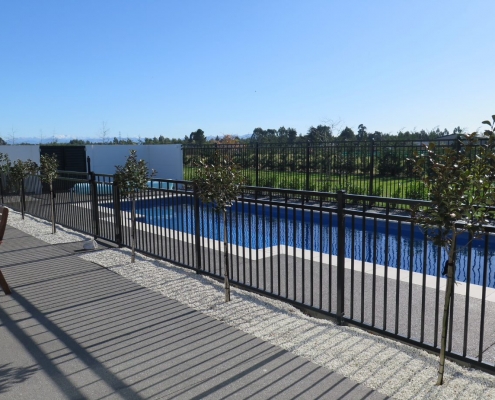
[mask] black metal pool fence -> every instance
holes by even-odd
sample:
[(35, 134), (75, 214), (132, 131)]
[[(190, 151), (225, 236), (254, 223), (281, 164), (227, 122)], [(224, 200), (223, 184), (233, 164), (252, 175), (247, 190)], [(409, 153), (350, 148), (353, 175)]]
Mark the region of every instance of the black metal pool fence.
[[(195, 166), (200, 159), (207, 160), (217, 152), (232, 159), (243, 170), (246, 185), (313, 191), (336, 192), (341, 189), (351, 194), (427, 200), (427, 194), (420, 178), (414, 173), (412, 163), (408, 160), (424, 150), (424, 145), (430, 141), (380, 140), (349, 141), (337, 140), (333, 142), (285, 144), (261, 144), (257, 142), (232, 144), (183, 145), (184, 179), (193, 180), (195, 173)], [(459, 146), (459, 139), (440, 139), (434, 141), (438, 149)]]
[[(334, 318), (340, 323), (352, 324), (435, 352), (439, 351), (445, 280), (441, 275), (442, 264), (441, 249), (431, 247), (424, 237), (414, 237), (415, 228), (408, 210), (412, 205), (428, 204), (422, 201), (346, 194), (253, 187), (245, 187), (236, 205), (228, 212), (230, 276), (234, 285), (287, 302), (307, 311)], [(141, 252), (222, 280), (224, 267), (221, 219), (210, 206), (202, 204), (195, 195), (191, 181), (152, 180), (150, 189), (138, 193), (137, 250)], [(475, 242), (465, 242), (463, 265), (456, 265), (463, 273), (463, 282), (456, 286), (450, 313), (447, 350), (450, 357), (495, 372), (495, 331), (493, 327), (495, 310), (494, 269), (490, 264), (494, 245), (494, 229), (489, 228), (486, 234)], [(111, 175), (63, 172), (55, 182), (56, 222), (66, 227), (124, 246), (131, 245), (129, 201), (121, 197)], [(2, 187), (2, 203), (16, 210), (24, 204), (27, 213), (50, 221), (50, 196), (47, 187), (35, 177), (26, 183), (25, 200)], [(433, 274), (425, 267), (427, 260), (434, 259)], [(476, 258), (479, 268), (475, 272), (470, 266)]]

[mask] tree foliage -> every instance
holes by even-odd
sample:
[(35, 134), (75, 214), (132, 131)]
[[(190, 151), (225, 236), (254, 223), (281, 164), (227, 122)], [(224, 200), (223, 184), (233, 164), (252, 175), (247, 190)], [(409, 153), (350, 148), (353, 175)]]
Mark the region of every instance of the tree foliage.
[(332, 137), (332, 128), (326, 125), (319, 125), (316, 127), (311, 126), (308, 131), (307, 136), (307, 140), (311, 143), (321, 143), (330, 141)]
[(285, 126), (281, 126), (278, 130), (274, 129), (263, 129), (259, 127), (254, 129), (250, 139), (250, 141), (262, 144), (290, 144), (295, 143), (298, 137), (297, 132), (294, 128), (285, 128)]
[(243, 183), (243, 177), (240, 170), (236, 164), (232, 162), (229, 158), (223, 157), (216, 153), (214, 157), (209, 163), (204, 160), (200, 160), (197, 166), (197, 173), (194, 182), (199, 196), (202, 201), (213, 205), (216, 210), (220, 211), (224, 211), (233, 204), (237, 198), (241, 193), (241, 186)]
[(354, 131), (350, 128), (346, 126), (344, 130), (340, 133), (339, 138), (343, 140), (353, 140), (355, 137)]
[(8, 154), (0, 153), (0, 173), (7, 174), (10, 172), (10, 169), (12, 165), (9, 157)]
[(403, 170), (403, 167), (401, 158), (395, 149), (389, 148), (383, 149), (383, 151), (378, 160), (378, 171), (379, 175), (384, 176), (396, 176), (400, 175)]
[(206, 141), (206, 138), (203, 130), (199, 129), (197, 129), (197, 130), (191, 133), (189, 137), (189, 142), (193, 144), (203, 145)]
[(5, 191), (4, 182), (8, 185), (9, 183), (8, 178), (7, 178), (9, 174), (11, 166), (11, 162), (9, 158), (8, 154), (0, 153), (0, 190), (1, 190), (3, 194), (4, 189)]
[(448, 256), (446, 265), (447, 282), (443, 314), (440, 359), (437, 384), (441, 385), (443, 381), (446, 342), (450, 304), (455, 282), (456, 240), (460, 234), (469, 233), (473, 239), (485, 233), (485, 225), (492, 223), (495, 216), (495, 160), (495, 114), (490, 121), (482, 121), (491, 127), (484, 132), (485, 138), (480, 141), (476, 133), (461, 137), (456, 148), (448, 146), (438, 146), (433, 143), (425, 147), (425, 151), (415, 156), (414, 160), (416, 173), (421, 174), (423, 183), (429, 195), (432, 205), (414, 210), (414, 219), (423, 229), (430, 240), (446, 249)]
[(14, 162), (10, 168), (10, 178), (14, 181), (16, 185), (20, 185), (24, 179), (31, 175), (35, 175), (38, 171), (38, 167), (37, 163), (29, 159), (25, 161), (19, 159)]
[(42, 154), (40, 158), (40, 166), (39, 171), (42, 182), (49, 183), (47, 184), (52, 185), (53, 181), (58, 177), (58, 165), (59, 167), (57, 156), (54, 154), (50, 155), (46, 154)]
[(24, 197), (24, 187), (23, 182), (28, 176), (36, 174), (38, 171), (38, 167), (37, 163), (29, 159), (25, 161), (19, 159), (14, 162), (10, 168), (9, 175), (9, 179), (13, 184), (14, 188), (19, 191), (20, 197), (19, 197), (22, 219), (24, 219), (25, 208)]
[(123, 166), (117, 165), (115, 174), (118, 180), (118, 184), (121, 195), (125, 198), (129, 198), (134, 199), (138, 192), (146, 189), (148, 180), (156, 174), (156, 171), (152, 169), (150, 172), (145, 160), (138, 160), (137, 154), (136, 150), (130, 150), (130, 154), (127, 158), (126, 162)]
[(358, 132), (356, 137), (358, 141), (363, 141), (367, 139), (368, 135), (366, 126), (365, 126), (362, 124), (361, 123), (358, 127)]

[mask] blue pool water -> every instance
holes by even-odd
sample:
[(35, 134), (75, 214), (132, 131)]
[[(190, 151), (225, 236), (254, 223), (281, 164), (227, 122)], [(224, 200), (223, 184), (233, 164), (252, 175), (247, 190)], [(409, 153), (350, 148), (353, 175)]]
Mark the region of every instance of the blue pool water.
[[(278, 245), (292, 247), (337, 255), (337, 218), (335, 214), (323, 213), (241, 203), (235, 203), (229, 213), (228, 235), (230, 244), (259, 249)], [(352, 219), (349, 215), (346, 219), (346, 240), (345, 257), (371, 262), (375, 259), (377, 264), (408, 270), (412, 267), (413, 271), (423, 273), (426, 253), (426, 273), (436, 277), (438, 269), (446, 261), (446, 253), (427, 240), (425, 247), (424, 235), (417, 226), (411, 233), (411, 225), (406, 223), (389, 222), (388, 227), (385, 221), (359, 217)], [(191, 198), (179, 197), (174, 199), (155, 199), (137, 202), (136, 209), (143, 222), (188, 233), (195, 234), (194, 208)], [(223, 217), (212, 211), (210, 207), (202, 206), (200, 217), (200, 235), (206, 237), (223, 241)], [(477, 240), (472, 243), (471, 266), (471, 282), (479, 285), (483, 284), (484, 240)], [(458, 281), (466, 282), (468, 270), (467, 236), (459, 238), (456, 277)], [(495, 239), (489, 236), (487, 287), (495, 288), (495, 268), (491, 268), (495, 261)], [(129, 210), (131, 205), (125, 202), (121, 208)]]

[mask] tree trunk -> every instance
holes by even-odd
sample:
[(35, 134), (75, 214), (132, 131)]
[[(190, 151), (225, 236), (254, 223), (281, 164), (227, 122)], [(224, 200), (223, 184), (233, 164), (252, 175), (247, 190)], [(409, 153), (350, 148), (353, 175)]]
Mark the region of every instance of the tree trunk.
[(229, 268), (229, 256), (228, 251), (227, 228), (227, 214), (226, 210), (223, 210), (224, 218), (224, 259), (225, 261), (224, 266), (224, 275), (225, 297), (225, 302), (229, 302), (230, 300), (230, 291)]
[(445, 298), (442, 322), (442, 331), (440, 355), (438, 375), (436, 385), (442, 385), (444, 372), (445, 358), (446, 345), (448, 328), (449, 314), (452, 296), (454, 290), (455, 278), (455, 262), (456, 232), (453, 236), (449, 251), (447, 269), (447, 282), (445, 294)]
[(135, 263), (135, 255), (136, 235), (136, 212), (135, 197), (132, 197), (132, 207), (131, 218), (132, 222), (131, 231), (132, 240), (131, 249), (131, 263)]
[(56, 234), (55, 215), (55, 202), (54, 197), (55, 195), (53, 189), (53, 184), (54, 183), (50, 182), (50, 190), (51, 208), (52, 228), (52, 234)]

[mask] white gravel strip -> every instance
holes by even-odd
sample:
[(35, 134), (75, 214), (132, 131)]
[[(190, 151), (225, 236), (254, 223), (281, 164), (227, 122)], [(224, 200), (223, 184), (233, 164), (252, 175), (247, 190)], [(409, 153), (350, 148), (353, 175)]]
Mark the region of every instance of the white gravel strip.
[[(138, 255), (134, 264), (130, 264), (130, 249), (110, 249), (82, 254), (81, 257), (107, 268), (137, 283), (178, 301), (209, 316), (312, 361), (319, 365), (341, 374), (393, 398), (412, 399), (495, 399), (495, 376), (477, 370), (464, 368), (447, 360), (443, 386), (435, 386), (438, 363), (438, 356), (395, 341), (370, 334), (357, 328), (338, 326), (332, 322), (309, 317), (287, 304), (232, 288), (232, 302), (224, 303), (223, 285), (211, 279), (161, 261)], [(62, 243), (91, 238), (57, 226), (57, 233), (52, 236), (50, 223), (28, 216), (22, 221), (18, 213), (12, 212), (8, 224), (49, 243)]]
[(9, 225), (39, 239), (51, 244), (68, 243), (81, 240), (88, 240), (92, 239), (92, 236), (85, 235), (57, 225), (55, 235), (52, 234), (52, 227), (51, 223), (41, 219), (27, 215), (22, 219), (21, 213), (9, 209), (8, 224)]

